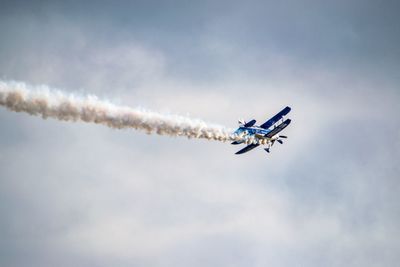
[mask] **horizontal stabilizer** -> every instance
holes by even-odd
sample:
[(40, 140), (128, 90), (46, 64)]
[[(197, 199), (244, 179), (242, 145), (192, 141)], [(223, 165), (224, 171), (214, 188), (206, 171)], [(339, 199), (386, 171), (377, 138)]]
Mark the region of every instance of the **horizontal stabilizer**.
[(244, 124), (244, 127), (249, 127), (253, 126), (256, 122), (257, 121), (253, 119), (253, 120), (250, 121)]

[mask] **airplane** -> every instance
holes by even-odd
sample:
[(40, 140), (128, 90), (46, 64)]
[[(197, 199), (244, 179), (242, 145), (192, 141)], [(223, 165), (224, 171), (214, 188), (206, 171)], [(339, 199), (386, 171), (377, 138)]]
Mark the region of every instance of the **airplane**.
[(254, 119), (248, 122), (243, 121), (239, 119), (239, 128), (233, 133), (238, 139), (230, 144), (236, 145), (244, 143), (248, 145), (234, 154), (242, 154), (247, 152), (261, 145), (268, 145), (264, 150), (269, 153), (271, 148), (275, 141), (283, 145), (283, 141), (281, 139), (287, 138), (287, 136), (277, 134), (280, 132), (290, 124), (291, 120), (289, 119), (283, 120), (283, 117), (287, 115), (291, 110), (291, 108), (287, 106), (282, 110), (270, 119), (261, 125), (257, 126), (255, 125), (256, 121)]

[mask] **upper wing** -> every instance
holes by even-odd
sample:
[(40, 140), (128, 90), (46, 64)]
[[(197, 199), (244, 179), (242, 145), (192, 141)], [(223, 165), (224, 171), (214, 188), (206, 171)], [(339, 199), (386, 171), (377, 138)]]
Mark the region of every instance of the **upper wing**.
[(264, 123), (265, 124), (260, 125), (261, 128), (267, 129), (277, 122), (278, 121), (284, 116), (288, 114), (290, 112), (291, 108), (287, 106), (281, 111), (273, 117)]
[(235, 153), (236, 154), (241, 154), (249, 151), (253, 149), (258, 146), (260, 145), (258, 144), (251, 144), (247, 146)]
[(278, 126), (271, 131), (265, 135), (265, 137), (270, 138), (272, 137), (281, 131), (289, 125), (291, 121), (292, 120), (288, 119), (286, 120)]

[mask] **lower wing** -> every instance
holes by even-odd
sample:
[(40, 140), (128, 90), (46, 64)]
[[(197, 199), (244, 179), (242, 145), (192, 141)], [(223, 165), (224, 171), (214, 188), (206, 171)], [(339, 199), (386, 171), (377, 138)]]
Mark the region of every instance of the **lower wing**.
[(251, 150), (260, 145), (258, 144), (251, 144), (247, 146), (235, 153), (236, 154), (242, 154)]

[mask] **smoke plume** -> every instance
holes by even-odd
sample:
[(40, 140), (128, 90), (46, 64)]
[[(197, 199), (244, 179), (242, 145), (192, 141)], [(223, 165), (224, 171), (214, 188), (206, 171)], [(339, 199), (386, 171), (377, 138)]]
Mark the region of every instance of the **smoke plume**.
[(17, 112), (23, 112), (44, 118), (54, 118), (63, 121), (80, 121), (105, 125), (111, 128), (120, 129), (130, 128), (143, 131), (150, 134), (155, 133), (160, 135), (177, 136), (185, 136), (189, 138), (201, 138), (211, 140), (226, 141), (237, 140), (231, 130), (219, 125), (208, 124), (201, 120), (182, 116), (165, 114), (127, 107), (114, 105), (106, 101), (99, 100), (96, 96), (90, 95), (83, 97), (78, 97), (71, 94), (67, 94), (59, 90), (55, 90), (45, 86), (32, 86), (22, 82), (8, 81), (0, 81), (0, 104), (10, 110)]

